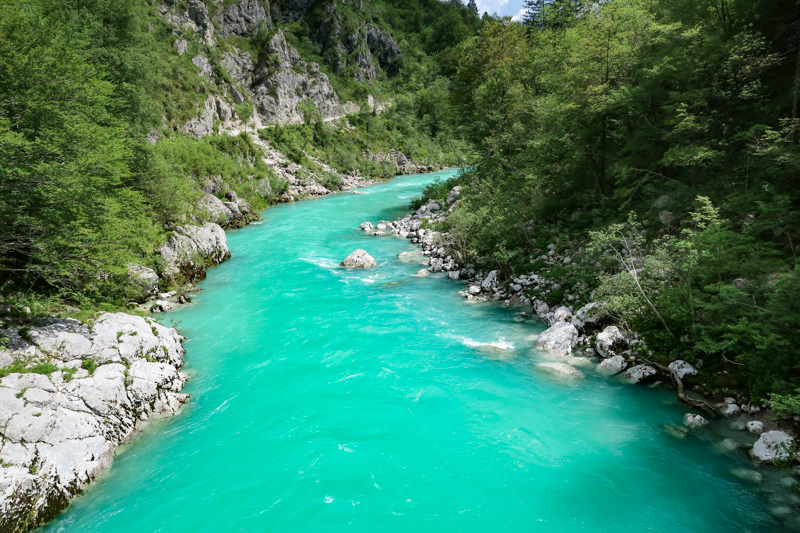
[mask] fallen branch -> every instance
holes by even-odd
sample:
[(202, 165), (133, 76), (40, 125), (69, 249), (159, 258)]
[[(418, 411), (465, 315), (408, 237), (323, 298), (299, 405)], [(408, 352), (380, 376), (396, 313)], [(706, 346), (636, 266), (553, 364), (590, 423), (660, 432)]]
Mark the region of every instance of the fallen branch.
[(721, 417), (719, 410), (703, 401), (694, 399), (687, 396), (681, 379), (676, 372), (669, 368), (654, 362), (638, 357), (637, 361), (651, 366), (661, 373), (670, 376), (677, 390), (677, 394), (678, 398), (683, 404), (695, 409), (703, 411), (713, 417), (717, 418)]
[(723, 355), (721, 355), (721, 358), (723, 362), (740, 366), (744, 367), (745, 366), (743, 363), (732, 361), (726, 358), (723, 353)]

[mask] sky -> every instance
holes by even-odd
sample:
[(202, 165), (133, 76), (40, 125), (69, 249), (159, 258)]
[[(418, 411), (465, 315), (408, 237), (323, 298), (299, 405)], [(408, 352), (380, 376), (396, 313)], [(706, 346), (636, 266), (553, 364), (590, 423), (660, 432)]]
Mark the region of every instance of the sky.
[(476, 0), (480, 14), (486, 11), (492, 14), (496, 12), (502, 16), (512, 16), (517, 21), (522, 15), (524, 11), (523, 6), (523, 0)]

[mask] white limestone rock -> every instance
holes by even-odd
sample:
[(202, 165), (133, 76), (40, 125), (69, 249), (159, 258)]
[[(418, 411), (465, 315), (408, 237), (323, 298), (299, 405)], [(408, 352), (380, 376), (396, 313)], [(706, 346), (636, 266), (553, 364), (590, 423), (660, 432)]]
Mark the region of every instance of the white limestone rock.
[(364, 249), (358, 249), (353, 252), (340, 263), (340, 266), (347, 268), (358, 269), (368, 269), (376, 266), (376, 262), (373, 257), (368, 254)]
[(216, 265), (228, 259), (230, 255), (224, 230), (217, 224), (208, 222), (201, 226), (177, 226), (166, 242), (160, 247), (159, 252), (167, 264), (162, 275), (168, 278), (174, 278), (180, 275), (191, 281), (205, 278), (204, 268), (206, 263)]
[(593, 324), (601, 320), (604, 314), (600, 303), (592, 302), (579, 309), (575, 314), (575, 318), (586, 324)]
[(132, 263), (128, 268), (128, 274), (131, 284), (137, 293), (137, 301), (144, 301), (149, 297), (155, 295), (158, 291), (158, 285), (159, 279), (157, 274), (153, 269)]
[[(17, 346), (10, 349), (13, 358), (25, 361), (46, 361), (62, 369), (48, 375), (12, 373), (0, 380), (0, 443), (0, 512), (0, 531), (11, 531), (26, 520), (35, 525), (43, 516), (53, 516), (111, 463), (114, 449), (133, 435), (139, 422), (157, 414), (173, 414), (188, 397), (180, 392), (187, 378), (177, 370), (183, 363), (182, 338), (174, 328), (167, 328), (146, 318), (119, 313), (100, 315), (91, 328), (73, 319), (47, 319), (41, 326), (30, 328), (29, 333), (34, 345)], [(0, 337), (10, 332), (0, 330)]]
[(481, 284), (481, 289), (487, 292), (491, 291), (492, 285), (495, 282), (498, 272), (497, 270), (492, 270), (486, 277)]
[(636, 384), (649, 380), (657, 375), (657, 371), (652, 366), (645, 364), (640, 364), (627, 370), (624, 375), (631, 383)]
[(572, 317), (572, 313), (568, 307), (561, 306), (555, 310), (553, 315), (554, 322), (569, 321)]
[(741, 408), (737, 404), (725, 403), (720, 410), (720, 412), (725, 418), (730, 418), (741, 415)]
[(600, 355), (605, 358), (616, 354), (616, 350), (625, 345), (625, 339), (617, 326), (607, 326), (601, 333), (597, 335), (595, 347)]
[(708, 425), (708, 421), (701, 416), (697, 414), (688, 413), (684, 415), (683, 422), (684, 425), (691, 428), (697, 428), (704, 427)]
[(546, 302), (539, 300), (535, 300), (533, 305), (534, 311), (538, 316), (543, 316), (550, 312), (549, 306)]
[(570, 355), (577, 343), (578, 335), (577, 329), (570, 322), (559, 322), (554, 325), (539, 335), (536, 347), (539, 349), (554, 353), (561, 355)]
[(759, 421), (748, 421), (746, 427), (749, 433), (761, 435), (764, 431), (764, 426), (763, 422)]
[(790, 458), (791, 451), (794, 440), (791, 436), (782, 431), (776, 430), (772, 430), (761, 434), (758, 440), (753, 446), (749, 453), (750, 457), (759, 462), (771, 462), (777, 460), (786, 460)]
[(681, 380), (688, 376), (692, 376), (697, 375), (698, 371), (690, 364), (683, 360), (677, 360), (672, 362), (668, 366), (668, 368), (676, 373)]
[(617, 374), (623, 371), (628, 367), (628, 363), (623, 356), (617, 355), (604, 359), (598, 366), (598, 371), (608, 375)]

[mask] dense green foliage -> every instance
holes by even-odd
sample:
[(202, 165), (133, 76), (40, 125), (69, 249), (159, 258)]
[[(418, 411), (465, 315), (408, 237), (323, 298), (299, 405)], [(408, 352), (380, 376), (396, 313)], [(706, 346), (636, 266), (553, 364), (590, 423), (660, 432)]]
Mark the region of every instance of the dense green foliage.
[[(219, 38), (213, 46), (184, 26), (178, 33), (160, 16), (156, 5), (138, 0), (0, 0), (0, 298), (43, 311), (53, 308), (53, 302), (67, 302), (87, 307), (120, 305), (129, 300), (127, 268), (134, 263), (159, 269), (156, 251), (174, 225), (206, 216), (195, 208), (202, 189), (211, 179), (219, 191), (232, 190), (259, 209), (276, 200), (288, 187), (263, 161), (265, 154), (253, 133), (231, 136), (221, 132), (197, 140), (182, 133), (183, 123), (197, 115), (210, 95), (224, 96), (225, 88), (237, 86), (221, 63), (221, 55), (234, 47), (250, 53), (256, 64), (263, 59), (265, 45), (275, 32), (282, 29), (307, 61), (318, 61), (343, 100), (357, 101), (365, 110), (335, 124), (322, 122), (312, 104), (305, 124), (263, 130), (264, 137), (295, 160), (309, 165), (329, 188), (336, 189), (341, 182), (337, 173), (321, 171), (325, 162), (340, 171), (384, 178), (394, 175), (393, 165), (364, 157), (364, 153), (400, 149), (415, 159), (455, 163), (455, 142), (439, 116), (431, 111), (438, 93), (414, 90), (424, 87), (444, 87), (439, 56), (473, 33), (480, 22), (473, 12), (456, 1), (365, 2), (364, 10), (344, 1), (339, 8), (344, 30), (355, 30), (367, 22), (397, 35), (403, 55), (377, 69), (377, 78), (368, 83), (354, 80), (351, 70), (336, 72), (328, 53), (309, 39), (325, 7), (316, 4), (297, 22), (278, 20), (249, 37)], [(366, 99), (370, 94), (390, 106), (386, 114), (366, 112)], [(234, 107), (235, 117), (246, 121), (255, 110), (247, 99)], [(444, 18), (456, 23), (446, 42), (433, 26)], [(193, 60), (199, 53), (208, 58), (211, 74), (204, 79)], [(231, 2), (207, 2), (212, 17)], [(178, 36), (185, 40), (186, 52), (180, 55), (174, 46)], [(166, 2), (184, 10), (186, 2)], [(154, 146), (147, 138), (160, 139)]]
[[(757, 399), (770, 392), (793, 393), (800, 383), (800, 314), (797, 245), (800, 234), (800, 190), (797, 186), (800, 159), (796, 141), (800, 31), (794, 2), (614, 0), (595, 4), (576, 2), (531, 2), (541, 8), (524, 24), (493, 20), (459, 46), (447, 110), (457, 131), (477, 149), (476, 170), (461, 178), (465, 196), (449, 226), (472, 258), (510, 274), (533, 271), (559, 279), (569, 276), (580, 299), (606, 298), (611, 314), (643, 332), (652, 348), (667, 356), (704, 361), (723, 389), (746, 385)], [(538, 259), (553, 242), (577, 259), (578, 266), (548, 268)]]
[[(336, 190), (340, 172), (383, 178), (395, 172), (383, 155), (395, 148), (420, 163), (474, 165), (454, 182), (433, 186), (428, 193), (443, 199), (454, 184), (463, 185), (462, 200), (448, 222), (459, 260), (499, 269), (505, 276), (533, 272), (559, 280), (560, 290), (531, 295), (555, 305), (571, 293), (579, 304), (602, 298), (614, 318), (644, 333), (650, 347), (666, 358), (703, 359), (719, 390), (746, 386), (755, 398), (775, 393), (775, 402), (791, 412), (800, 383), (800, 269), (796, 260), (800, 228), (797, 131), (800, 94), (800, 26), (794, 3), (734, 0), (611, 0), (599, 3), (531, 0), (525, 23), (479, 15), (475, 2), (421, 0), (338, 2), (335, 6), (342, 36), (370, 26), (392, 34), (402, 53), (380, 63), (372, 80), (356, 69), (359, 50), (349, 52), (317, 38), (328, 4), (317, 1), (297, 20), (277, 20), (250, 37), (221, 38), (214, 47), (185, 31), (187, 54), (175, 52), (175, 33), (153, 6), (139, 0), (0, 0), (0, 292), (5, 300), (32, 302), (39, 298), (97, 306), (126, 302), (126, 272), (131, 263), (158, 267), (155, 251), (175, 224), (202, 217), (195, 205), (209, 181), (263, 208), (288, 188), (265, 163), (262, 147), (267, 142)], [(222, 54), (236, 47), (262, 62), (266, 42), (280, 29), (307, 62), (318, 62), (341, 98), (363, 109), (335, 122), (324, 122), (312, 104), (304, 103), (305, 122), (231, 136), (219, 131), (200, 140), (179, 133), (183, 124), (198, 113), (209, 96), (237, 87), (221, 64)], [(542, 258), (549, 244), (573, 258), (569, 264), (549, 265)], [(245, 121), (256, 111), (248, 99), (234, 107), (235, 118)], [(210, 77), (202, 78), (191, 58), (201, 53), (209, 60)], [(369, 95), (387, 107), (381, 114), (367, 108)], [(208, 3), (212, 16), (229, 3)]]

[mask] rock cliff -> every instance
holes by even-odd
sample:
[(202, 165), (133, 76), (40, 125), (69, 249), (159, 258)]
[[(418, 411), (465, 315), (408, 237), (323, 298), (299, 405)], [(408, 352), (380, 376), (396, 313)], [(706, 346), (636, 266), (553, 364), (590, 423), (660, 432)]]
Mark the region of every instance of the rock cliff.
[(183, 362), (182, 338), (174, 328), (167, 328), (149, 319), (120, 313), (101, 315), (91, 327), (73, 319), (46, 319), (39, 326), (16, 330), (0, 330), (0, 337), (8, 338), (6, 348), (0, 348), (0, 367), (12, 366), (16, 370), (0, 380), (0, 531), (16, 531), (31, 528), (53, 518), (94, 478), (112, 463), (115, 448), (129, 439), (146, 419), (175, 414), (188, 396), (180, 392), (187, 378), (179, 369)]

